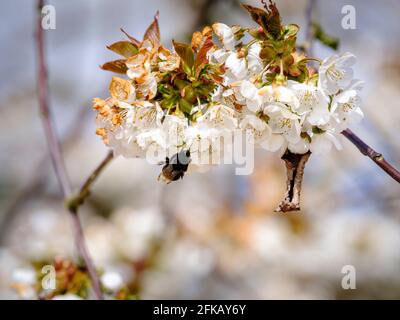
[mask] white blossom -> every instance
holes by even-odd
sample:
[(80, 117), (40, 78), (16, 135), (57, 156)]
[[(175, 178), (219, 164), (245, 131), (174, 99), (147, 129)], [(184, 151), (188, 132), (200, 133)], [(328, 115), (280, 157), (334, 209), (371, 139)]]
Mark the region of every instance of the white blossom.
[(105, 288), (114, 292), (117, 291), (122, 288), (124, 284), (122, 276), (119, 273), (111, 271), (108, 271), (103, 274), (100, 279), (102, 284)]
[(321, 133), (315, 134), (312, 137), (312, 141), (310, 145), (310, 151), (315, 154), (319, 155), (323, 155), (329, 153), (331, 150), (333, 145), (337, 150), (341, 150), (342, 146), (339, 139), (340, 139), (339, 134), (333, 130), (327, 130)]
[(337, 116), (340, 123), (340, 127), (344, 130), (350, 124), (358, 123), (363, 117), (363, 113), (361, 109), (361, 99), (358, 92), (361, 88), (363, 83), (360, 81), (354, 81), (349, 87), (349, 88), (341, 92), (333, 98), (331, 108), (335, 115)]
[(235, 41), (234, 36), (232, 29), (228, 26), (222, 23), (214, 23), (212, 27), (215, 33), (223, 44), (225, 50), (231, 51), (234, 50)]
[(343, 89), (349, 85), (353, 77), (353, 71), (351, 67), (355, 63), (356, 59), (354, 55), (350, 53), (345, 53), (341, 55), (334, 55), (324, 60), (321, 65), (319, 69), (319, 77), (318, 86), (325, 91), (330, 95), (335, 94), (341, 89)]
[(248, 140), (253, 143), (257, 145), (263, 146), (267, 142), (271, 135), (271, 129), (267, 123), (256, 116), (248, 113), (240, 123), (240, 128), (245, 131)]

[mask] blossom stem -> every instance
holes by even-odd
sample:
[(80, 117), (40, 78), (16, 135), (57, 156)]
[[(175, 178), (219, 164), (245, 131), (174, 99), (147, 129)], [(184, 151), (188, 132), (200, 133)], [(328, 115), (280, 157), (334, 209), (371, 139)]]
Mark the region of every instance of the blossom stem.
[(284, 76), (283, 61), (283, 59), (280, 59), (280, 75), (283, 76)]
[(258, 39), (254, 39), (247, 44), (245, 46), (246, 49), (250, 49), (248, 48), (259, 41)]
[(368, 157), (373, 161), (392, 178), (400, 184), (400, 172), (384, 159), (383, 154), (379, 153), (372, 148), (368, 145), (362, 140), (353, 132), (349, 129), (345, 129), (347, 130), (342, 131), (342, 134), (357, 147), (362, 154)]
[[(38, 0), (37, 5), (36, 31), (35, 38), (37, 53), (38, 70), (37, 73), (38, 99), (39, 108), (50, 155), (55, 173), (64, 198), (68, 198), (72, 191), (72, 189), (62, 155), (61, 149), (54, 127), (50, 112), (48, 100), (47, 68), (46, 64), (44, 48), (44, 34), (41, 22), (42, 22), (41, 11), (44, 5), (44, 0)], [(97, 299), (103, 299), (100, 283), (96, 270), (86, 246), (83, 229), (77, 212), (70, 211), (73, 222), (74, 232), (76, 245), (79, 253), (85, 263)]]

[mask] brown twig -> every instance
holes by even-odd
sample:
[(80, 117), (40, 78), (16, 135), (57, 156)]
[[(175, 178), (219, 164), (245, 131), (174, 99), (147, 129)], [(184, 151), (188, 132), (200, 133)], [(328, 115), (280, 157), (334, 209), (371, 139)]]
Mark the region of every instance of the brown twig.
[(362, 154), (368, 157), (373, 161), (392, 178), (400, 184), (400, 172), (384, 159), (383, 154), (379, 153), (372, 148), (368, 145), (362, 140), (353, 132), (349, 129), (345, 129), (342, 133), (345, 137), (355, 145)]
[(79, 206), (81, 206), (90, 194), (91, 187), (96, 180), (107, 165), (113, 158), (113, 152), (109, 151), (107, 155), (103, 160), (87, 179), (81, 187), (77, 195), (70, 197), (67, 201), (66, 205), (69, 211), (76, 213), (78, 210)]
[[(41, 11), (44, 4), (44, 0), (38, 0), (36, 28), (35, 40), (37, 49), (38, 71), (37, 78), (39, 106), (42, 122), (44, 128), (50, 155), (55, 173), (61, 189), (64, 198), (67, 199), (70, 197), (72, 190), (63, 159), (61, 149), (53, 126), (48, 101), (47, 72), (44, 48), (44, 36), (43, 29), (41, 25)], [(95, 295), (99, 299), (103, 299), (100, 282), (94, 265), (86, 247), (82, 226), (78, 214), (78, 208), (74, 211), (70, 210), (75, 233), (75, 240), (79, 254), (85, 263), (91, 280)]]

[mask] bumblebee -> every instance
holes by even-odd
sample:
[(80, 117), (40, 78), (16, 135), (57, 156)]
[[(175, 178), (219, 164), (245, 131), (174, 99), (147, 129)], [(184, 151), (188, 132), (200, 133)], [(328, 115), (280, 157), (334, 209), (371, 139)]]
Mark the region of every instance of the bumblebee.
[(188, 168), (190, 161), (191, 161), (190, 156), (190, 150), (184, 150), (174, 155), (170, 158), (166, 157), (165, 163), (159, 176), (158, 179), (168, 184), (172, 182), (177, 180), (182, 179)]

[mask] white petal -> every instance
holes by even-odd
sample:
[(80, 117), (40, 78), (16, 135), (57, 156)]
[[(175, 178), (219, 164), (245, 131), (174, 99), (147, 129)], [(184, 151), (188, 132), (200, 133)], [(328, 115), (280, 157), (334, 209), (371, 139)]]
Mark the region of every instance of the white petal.
[(332, 146), (332, 142), (323, 135), (325, 134), (317, 134), (319, 135), (315, 135), (312, 137), (312, 141), (310, 145), (310, 151), (315, 154), (318, 155), (326, 154), (327, 153), (331, 150)]
[(243, 97), (247, 98), (245, 99), (253, 100), (257, 99), (258, 94), (258, 90), (256, 86), (254, 84), (247, 80), (243, 80), (240, 87), (240, 91)]
[(234, 35), (232, 29), (228, 26), (222, 23), (216, 23), (212, 25), (213, 30), (218, 37), (219, 37), (224, 46), (226, 50), (233, 50), (234, 48), (235, 41), (234, 39)]
[(230, 71), (237, 79), (243, 79), (247, 74), (246, 62), (244, 58), (238, 58), (236, 53), (231, 53), (233, 54), (230, 54), (226, 61), (225, 65)]
[(301, 139), (296, 143), (289, 143), (288, 148), (291, 152), (298, 154), (303, 154), (309, 151), (309, 146), (310, 148), (308, 141), (305, 140), (305, 139)]
[(274, 152), (278, 150), (285, 144), (285, 140), (283, 136), (279, 134), (272, 134), (269, 138), (260, 143), (260, 146), (265, 149), (269, 151)]

